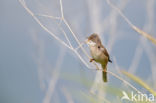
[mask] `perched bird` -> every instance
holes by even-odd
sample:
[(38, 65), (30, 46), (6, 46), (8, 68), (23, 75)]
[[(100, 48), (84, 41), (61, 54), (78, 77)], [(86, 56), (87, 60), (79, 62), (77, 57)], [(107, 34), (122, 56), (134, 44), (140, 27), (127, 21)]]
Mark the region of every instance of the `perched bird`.
[(103, 69), (102, 73), (103, 75), (103, 81), (106, 82), (107, 82), (107, 71), (106, 73), (107, 69), (107, 63), (110, 62), (112, 63), (112, 61), (111, 61), (108, 53), (106, 49), (102, 44), (100, 39), (98, 35), (94, 33), (95, 34), (93, 34), (90, 36), (89, 36), (87, 41), (86, 42), (89, 46), (92, 58), (90, 61), (90, 62), (94, 61), (101, 64), (101, 65)]

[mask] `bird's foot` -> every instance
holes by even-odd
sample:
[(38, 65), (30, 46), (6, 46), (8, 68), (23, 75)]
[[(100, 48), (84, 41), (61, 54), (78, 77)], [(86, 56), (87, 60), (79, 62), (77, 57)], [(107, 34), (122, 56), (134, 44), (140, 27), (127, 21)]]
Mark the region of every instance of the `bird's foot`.
[(90, 62), (92, 62), (96, 59), (90, 59)]
[(106, 72), (107, 72), (105, 68), (103, 71)]

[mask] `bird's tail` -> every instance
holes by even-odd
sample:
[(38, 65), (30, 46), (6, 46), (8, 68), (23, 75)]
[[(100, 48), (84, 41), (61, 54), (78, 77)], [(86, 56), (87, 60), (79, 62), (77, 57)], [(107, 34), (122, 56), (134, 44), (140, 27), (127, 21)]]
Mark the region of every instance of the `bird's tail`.
[(107, 82), (107, 71), (106, 73), (107, 69), (106, 65), (102, 65), (102, 67), (104, 71), (102, 71), (102, 77), (104, 82)]
[(111, 63), (113, 62), (109, 59), (108, 61)]

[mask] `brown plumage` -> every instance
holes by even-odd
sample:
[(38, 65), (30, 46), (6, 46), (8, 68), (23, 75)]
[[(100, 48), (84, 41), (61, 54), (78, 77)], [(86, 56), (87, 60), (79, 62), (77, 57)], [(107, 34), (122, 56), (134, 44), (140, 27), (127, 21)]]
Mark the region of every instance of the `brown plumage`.
[(111, 61), (108, 53), (106, 49), (102, 44), (100, 39), (98, 35), (94, 33), (93, 35), (92, 33), (92, 35), (88, 37), (88, 41), (87, 44), (89, 45), (91, 54), (93, 59), (90, 61), (94, 60), (98, 63), (100, 63), (104, 71), (102, 72), (103, 74), (103, 81), (106, 82), (107, 82), (107, 71), (106, 73), (107, 67), (107, 63), (110, 62), (112, 63), (112, 61)]

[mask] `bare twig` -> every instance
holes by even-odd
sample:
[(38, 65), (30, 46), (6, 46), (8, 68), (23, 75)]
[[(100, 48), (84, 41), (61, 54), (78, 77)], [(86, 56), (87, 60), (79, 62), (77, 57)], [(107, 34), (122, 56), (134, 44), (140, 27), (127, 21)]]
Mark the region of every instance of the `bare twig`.
[(46, 28), (34, 14), (26, 5), (26, 4), (24, 0), (19, 0), (19, 1), (21, 4), (26, 10), (34, 19), (43, 29), (51, 35), (57, 40), (65, 46), (70, 49), (71, 49), (69, 45), (68, 45), (63, 41), (59, 38), (53, 33)]
[(108, 4), (118, 12), (130, 26), (131, 28), (140, 34), (148, 39), (154, 44), (156, 45), (156, 39), (149, 34), (140, 29), (131, 23), (131, 21), (122, 13), (120, 9), (115, 6), (115, 5), (110, 2), (110, 0), (106, 0)]
[(61, 20), (63, 18), (51, 16), (47, 15), (39, 14), (35, 14), (36, 16), (40, 16), (50, 18), (56, 20)]

